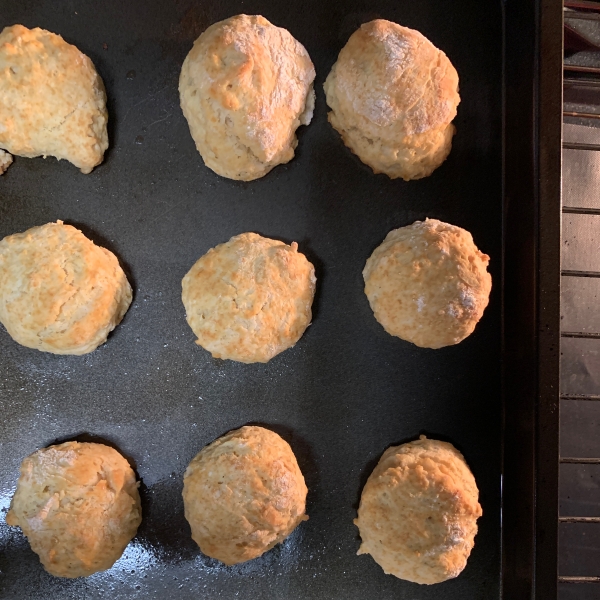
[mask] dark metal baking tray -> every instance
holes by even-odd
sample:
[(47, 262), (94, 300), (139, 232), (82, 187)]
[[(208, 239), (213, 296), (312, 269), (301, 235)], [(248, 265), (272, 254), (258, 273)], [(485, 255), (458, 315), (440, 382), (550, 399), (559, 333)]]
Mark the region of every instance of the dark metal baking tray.
[[(18, 23), (57, 32), (90, 56), (107, 85), (110, 145), (103, 164), (86, 177), (64, 161), (19, 158), (0, 180), (0, 237), (61, 218), (118, 255), (136, 291), (131, 309), (105, 345), (85, 357), (54, 356), (20, 347), (0, 329), (0, 598), (126, 598), (379, 599), (404, 598), (485, 599), (501, 597), (516, 599), (525, 586), (535, 587), (535, 561), (515, 569), (513, 556), (536, 556), (535, 511), (523, 511), (516, 500), (524, 489), (526, 506), (535, 505), (536, 462), (535, 411), (517, 414), (538, 401), (537, 351), (538, 329), (516, 327), (523, 311), (539, 304), (538, 265), (527, 259), (540, 248), (528, 237), (539, 232), (539, 208), (546, 193), (528, 194), (539, 174), (539, 135), (540, 15), (557, 14), (553, 3), (481, 1), (247, 1), (134, 0), (123, 2), (0, 0), (0, 27)], [(316, 67), (317, 108), (311, 126), (300, 129), (296, 158), (258, 181), (246, 183), (222, 179), (203, 166), (180, 109), (177, 88), (180, 67), (195, 38), (211, 23), (241, 12), (261, 15), (291, 31), (306, 47)], [(453, 150), (446, 162), (430, 178), (408, 183), (374, 174), (346, 149), (327, 121), (322, 83), (349, 35), (362, 23), (380, 16), (419, 30), (447, 53), (459, 71), (461, 96)], [(453, 442), (464, 454), (478, 481), (483, 514), (469, 564), (459, 578), (434, 586), (419, 586), (388, 576), (367, 556), (355, 556), (360, 541), (352, 521), (365, 480), (386, 446), (416, 438), (421, 433)], [(4, 518), (23, 457), (42, 446), (69, 439), (96, 440), (116, 446), (131, 462), (140, 477), (144, 520), (135, 539), (112, 569), (85, 579), (63, 580), (46, 575), (19, 530), (5, 526)], [(194, 261), (211, 247), (244, 230), (297, 243), (316, 266), (318, 282), (313, 324), (296, 346), (263, 366), (217, 361), (195, 344), (180, 298), (180, 280)], [(191, 539), (181, 500), (182, 475), (190, 459), (205, 445), (228, 430), (255, 422), (275, 429), (292, 445), (308, 483), (308, 520), (288, 540), (259, 559), (228, 568), (202, 555)], [(390, 229), (430, 216), (468, 228), (480, 249), (489, 254), (494, 285), (488, 309), (473, 335), (458, 345), (432, 352), (387, 335), (374, 319), (363, 291), (361, 271), (366, 259)], [(503, 337), (503, 305), (526, 293), (527, 302), (504, 317), (510, 336)], [(519, 340), (527, 363), (514, 376)], [(525, 397), (503, 399), (503, 391), (517, 392), (521, 384)], [(508, 438), (512, 448), (503, 463), (503, 440)], [(503, 471), (506, 509), (501, 521)], [(522, 448), (524, 467), (515, 459)]]

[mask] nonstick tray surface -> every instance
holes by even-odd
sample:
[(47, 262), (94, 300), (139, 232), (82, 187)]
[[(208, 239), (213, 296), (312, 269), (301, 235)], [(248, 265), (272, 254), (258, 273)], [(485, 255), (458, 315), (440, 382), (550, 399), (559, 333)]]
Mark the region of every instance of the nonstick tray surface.
[[(501, 398), (502, 106), (502, 17), (500, 1), (292, 0), (193, 1), (188, 0), (66, 1), (0, 0), (0, 28), (17, 23), (57, 32), (92, 58), (107, 87), (110, 146), (103, 164), (86, 176), (64, 161), (18, 158), (0, 181), (0, 237), (62, 218), (119, 257), (136, 292), (131, 309), (104, 346), (83, 357), (52, 355), (20, 347), (0, 327), (0, 598), (104, 598), (393, 599), (491, 599), (500, 594)], [(314, 122), (300, 129), (296, 158), (250, 184), (220, 178), (202, 164), (180, 108), (177, 86), (181, 64), (197, 36), (213, 22), (241, 13), (262, 15), (291, 32), (306, 47), (317, 69)], [(453, 150), (445, 163), (428, 178), (409, 183), (374, 174), (347, 150), (327, 121), (323, 83), (342, 46), (360, 24), (379, 16), (419, 30), (450, 57), (460, 74), (460, 99)], [(483, 511), (475, 546), (465, 571), (456, 579), (434, 586), (420, 586), (386, 575), (369, 556), (356, 556), (360, 538), (353, 523), (362, 487), (386, 446), (416, 439), (420, 433), (452, 442), (463, 452), (477, 480)], [(119, 449), (131, 462), (142, 481), (143, 522), (135, 539), (112, 569), (85, 579), (61, 580), (46, 574), (19, 529), (7, 527), (4, 520), (23, 458), (40, 447), (70, 439), (105, 442)], [(207, 249), (247, 230), (297, 244), (316, 266), (318, 281), (313, 323), (296, 346), (262, 366), (216, 360), (195, 344), (180, 297), (182, 276)], [(181, 500), (182, 476), (189, 461), (204, 446), (229, 430), (250, 423), (262, 424), (281, 434), (293, 447), (309, 488), (307, 511), (310, 517), (282, 544), (256, 560), (229, 568), (203, 555), (191, 539)], [(490, 304), (474, 333), (459, 345), (434, 351), (420, 348), (388, 335), (375, 320), (363, 291), (362, 269), (368, 256), (390, 230), (429, 216), (469, 229), (478, 247), (490, 255), (494, 284)]]

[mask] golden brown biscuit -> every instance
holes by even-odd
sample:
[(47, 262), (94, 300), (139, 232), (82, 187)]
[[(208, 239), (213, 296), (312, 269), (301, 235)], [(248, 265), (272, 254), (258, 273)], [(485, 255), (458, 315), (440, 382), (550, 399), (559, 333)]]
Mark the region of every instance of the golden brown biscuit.
[(384, 453), (363, 489), (357, 518), (354, 522), (359, 529), (362, 542), (358, 554), (370, 554), (386, 573), (419, 584), (434, 584), (458, 576), (465, 566), (473, 546), (477, 528), (476, 520), (482, 515), (476, 483), (462, 455), (449, 443), (427, 439), (422, 435), (420, 440), (390, 448)]
[(300, 523), (308, 518), (305, 514), (306, 486), (292, 449), (279, 435), (262, 427), (246, 426), (225, 435), (203, 449), (191, 462), (184, 475), (183, 497), (186, 517), (192, 530), (192, 536), (204, 554), (230, 565), (247, 561), (259, 556), (287, 538)]
[(15, 155), (28, 157), (51, 156), (71, 162), (84, 173), (88, 173), (103, 160), (104, 151), (108, 148), (106, 97), (104, 86), (90, 59), (74, 46), (67, 43), (60, 36), (39, 28), (28, 29), (20, 24), (5, 28), (0, 34), (0, 147)]
[(75, 228), (58, 221), (6, 237), (0, 243), (0, 321), (13, 339), (24, 346), (52, 353), (81, 355), (92, 351), (106, 340), (108, 335), (121, 320), (131, 303), (132, 293), (129, 283), (114, 254), (96, 245)]
[(314, 106), (313, 82), (315, 75), (314, 67), (304, 47), (286, 30), (275, 26), (261, 16), (238, 15), (212, 25), (198, 38), (183, 64), (179, 84), (181, 106), (197, 148), (207, 166), (221, 176), (233, 179), (248, 181), (262, 177), (278, 164), (286, 163), (293, 158), (297, 142), (295, 132), (298, 127), (310, 123)]
[(67, 442), (37, 451), (22, 461), (20, 477), (6, 519), (7, 524), (21, 527), (33, 550), (39, 557), (46, 571), (55, 576), (72, 578), (86, 576), (108, 569), (119, 559), (128, 543), (135, 535), (141, 520), (141, 506), (135, 474), (125, 459), (115, 450), (102, 444)]
[(243, 233), (212, 249), (197, 261), (182, 281), (182, 297), (188, 323), (198, 338), (197, 343), (210, 352), (215, 358), (228, 359), (246, 363), (266, 362), (298, 341), (310, 323), (312, 315), (311, 309), (316, 283), (313, 265), (298, 250), (295, 241), (290, 245), (252, 233)]
[(345, 144), (376, 173), (385, 173), (391, 178), (416, 179), (428, 176), (445, 160), (450, 151), (455, 129), (451, 122), (456, 115), (456, 108), (459, 102), (457, 73), (447, 56), (419, 32), (382, 19), (378, 19), (362, 25), (349, 39), (331, 70), (324, 85), (327, 103), (332, 110), (328, 115), (329, 121), (342, 137)]
[(367, 261), (363, 273), (366, 294), (377, 320), (387, 332), (422, 347), (439, 348), (458, 343), (472, 333), (488, 303), (491, 289), (491, 277), (487, 270), (490, 257), (477, 250), (470, 233), (463, 229), (434, 219), (427, 220), (391, 231)]

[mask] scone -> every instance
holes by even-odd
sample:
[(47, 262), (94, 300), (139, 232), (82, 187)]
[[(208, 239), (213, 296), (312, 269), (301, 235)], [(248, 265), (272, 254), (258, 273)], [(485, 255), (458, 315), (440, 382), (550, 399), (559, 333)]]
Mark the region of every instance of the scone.
[(304, 479), (291, 448), (279, 435), (262, 427), (246, 426), (227, 434), (206, 447), (193, 459), (185, 472), (183, 494), (185, 516), (192, 530), (192, 537), (204, 554), (230, 565), (248, 561), (261, 555), (288, 537), (299, 524), (309, 518), (304, 514), (307, 491)]
[(457, 72), (446, 55), (419, 32), (382, 19), (378, 19), (362, 25), (349, 39), (324, 83), (327, 103), (332, 110), (328, 116), (330, 123), (340, 134), (345, 144), (376, 173), (386, 173), (390, 178), (417, 179), (426, 177), (439, 167), (449, 154), (455, 129), (451, 122), (454, 118), (459, 101)]
[(81, 355), (90, 352), (106, 341), (108, 335), (121, 320), (131, 303), (132, 291), (127, 279), (116, 258), (110, 251), (96, 245), (75, 228), (58, 221), (6, 237), (0, 243), (0, 321), (14, 340), (23, 346), (57, 354)]
[(104, 153), (108, 146), (106, 96), (104, 85), (91, 60), (74, 46), (65, 42), (62, 37), (39, 28), (28, 29), (20, 24), (5, 28), (0, 34), (0, 147), (13, 154), (26, 157), (51, 156), (71, 162), (84, 173), (90, 173), (94, 167), (102, 162)]
[(422, 347), (437, 349), (458, 343), (471, 334), (488, 304), (491, 287), (491, 277), (487, 270), (490, 257), (477, 250), (470, 233), (463, 229), (434, 219), (427, 220), (391, 231), (367, 261), (363, 271), (366, 295), (377, 320), (387, 332)]
[(0, 149), (0, 176), (4, 173), (12, 163), (13, 159), (12, 155)]
[(214, 358), (229, 359), (245, 363), (266, 362), (281, 352), (291, 347), (299, 340), (311, 321), (311, 309), (316, 283), (314, 267), (299, 250), (295, 241), (290, 245), (252, 233), (243, 233), (212, 249), (197, 261), (182, 281), (182, 297), (188, 323), (197, 337), (197, 343), (212, 354)]
[(364, 487), (355, 523), (359, 529), (362, 542), (358, 554), (370, 554), (386, 573), (418, 584), (434, 584), (458, 576), (465, 566), (474, 544), (474, 538), (477, 532), (477, 520), (482, 514), (475, 480), (462, 455), (449, 443), (427, 439), (422, 435), (420, 440), (387, 449)]
[(72, 578), (86, 576), (108, 569), (119, 559), (128, 543), (135, 535), (141, 520), (141, 506), (135, 474), (126, 460), (115, 450), (102, 444), (67, 442), (37, 451), (22, 461), (20, 477), (6, 519), (7, 525), (20, 527), (46, 570), (54, 576)]
[(219, 175), (232, 179), (248, 181), (262, 177), (277, 165), (291, 161), (297, 144), (296, 129), (301, 125), (307, 125), (311, 122), (314, 105), (313, 81), (315, 77), (315, 70), (306, 49), (286, 30), (275, 26), (261, 16), (238, 15), (212, 25), (198, 38), (183, 64), (179, 82), (181, 106), (197, 148), (207, 166)]

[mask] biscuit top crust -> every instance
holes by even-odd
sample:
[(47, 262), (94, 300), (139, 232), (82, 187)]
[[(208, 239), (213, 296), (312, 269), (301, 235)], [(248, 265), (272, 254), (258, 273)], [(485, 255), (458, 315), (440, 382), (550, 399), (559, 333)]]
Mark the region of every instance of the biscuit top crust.
[(108, 146), (106, 96), (103, 83), (90, 59), (74, 46), (65, 42), (61, 36), (39, 28), (28, 29), (20, 24), (5, 28), (0, 34), (0, 147), (15, 155), (30, 157), (49, 155), (68, 160), (87, 174), (102, 161), (104, 152)]
[(108, 334), (120, 321), (131, 303), (132, 291), (126, 277), (115, 256), (107, 249), (97, 246), (76, 228), (58, 221), (9, 236), (0, 241), (0, 321), (17, 342), (28, 347), (61, 354), (83, 354), (93, 350), (107, 339)]
[(183, 493), (186, 517), (192, 527), (192, 536), (203, 552), (229, 565), (255, 558), (286, 538), (300, 522), (308, 518), (305, 514), (306, 484), (290, 445), (276, 433), (258, 426), (246, 426), (229, 433), (207, 446), (192, 460), (185, 473)]
[(474, 543), (477, 526), (476, 521), (482, 514), (475, 480), (461, 453), (448, 443), (422, 437), (417, 441), (389, 448), (385, 452), (365, 485), (355, 524), (359, 527), (362, 541), (358, 554), (370, 553), (386, 572), (406, 580), (427, 584), (437, 583), (456, 576), (463, 570)]
[(476, 247), (471, 234), (464, 229), (435, 219), (427, 219), (391, 231), (366, 262), (363, 272), (365, 291), (376, 318), (389, 333), (423, 347), (437, 348), (458, 343), (472, 333), (488, 304), (492, 281), (487, 269), (490, 258)]
[(458, 93), (458, 74), (447, 56), (419, 32), (382, 19), (378, 19), (362, 25), (351, 37), (340, 53), (330, 75), (332, 87), (338, 103), (337, 117), (343, 120), (343, 115), (350, 115), (357, 120), (356, 125), (367, 135), (392, 142), (404, 137), (427, 132), (449, 124), (456, 115), (456, 108), (460, 100)]
[(288, 161), (293, 157), (296, 144), (295, 132), (299, 125), (310, 123), (314, 103), (313, 81), (315, 77), (314, 67), (306, 50), (287, 30), (274, 26), (262, 16), (239, 15), (212, 25), (198, 38), (183, 64), (179, 84), (182, 108), (199, 151), (208, 166), (219, 174), (236, 179), (249, 180), (262, 176), (277, 164)]
[(119, 558), (128, 542), (133, 538), (141, 521), (141, 506), (135, 474), (124, 457), (111, 447), (96, 443), (67, 442), (39, 450), (23, 460), (16, 491), (6, 518), (7, 524), (21, 528), (47, 571), (56, 576), (70, 578), (84, 576), (109, 568)]
[(211, 352), (214, 357), (249, 363), (266, 362), (298, 341), (310, 323), (312, 315), (311, 309), (316, 283), (314, 267), (299, 250), (295, 241), (290, 245), (252, 233), (243, 233), (210, 250), (195, 263), (182, 281), (182, 299), (186, 309), (187, 321), (198, 338), (197, 343)]

